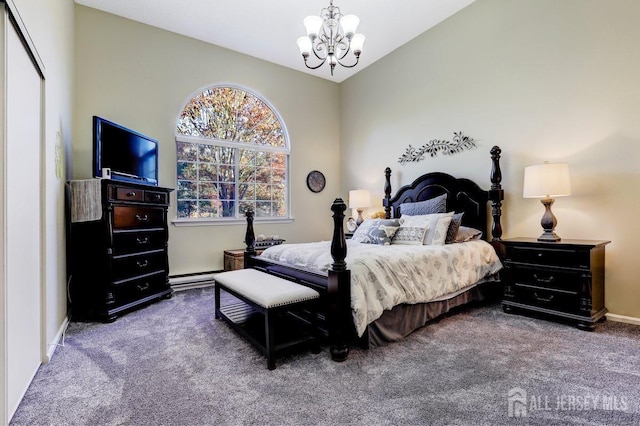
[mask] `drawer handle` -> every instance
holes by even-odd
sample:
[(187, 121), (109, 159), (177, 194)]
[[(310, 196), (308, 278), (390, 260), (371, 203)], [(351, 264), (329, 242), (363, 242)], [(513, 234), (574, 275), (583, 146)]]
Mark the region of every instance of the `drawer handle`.
[(153, 198), (155, 201), (159, 201), (161, 200), (161, 196), (159, 194), (155, 194)]
[(540, 278), (537, 274), (533, 274), (534, 279), (539, 282), (544, 283), (552, 283), (555, 281), (555, 277), (553, 276), (549, 276), (549, 278)]
[(538, 301), (545, 302), (549, 302), (553, 300), (554, 296), (553, 294), (549, 295), (547, 298), (539, 296), (537, 292), (534, 292), (534, 296)]
[(138, 290), (141, 291), (147, 290), (150, 286), (149, 282), (145, 282), (144, 284), (138, 284), (137, 287)]
[(149, 220), (149, 215), (147, 214), (142, 215), (136, 214), (136, 219), (141, 222), (145, 222)]
[(128, 192), (126, 195), (129, 197), (134, 197), (136, 196), (136, 192), (130, 191), (132, 192)]
[(150, 243), (149, 242), (149, 237), (147, 236), (143, 237), (137, 237), (136, 240), (137, 244), (141, 244), (141, 245)]
[(143, 260), (145, 261), (137, 261), (136, 263), (139, 268), (143, 268), (148, 266), (149, 264), (148, 259)]

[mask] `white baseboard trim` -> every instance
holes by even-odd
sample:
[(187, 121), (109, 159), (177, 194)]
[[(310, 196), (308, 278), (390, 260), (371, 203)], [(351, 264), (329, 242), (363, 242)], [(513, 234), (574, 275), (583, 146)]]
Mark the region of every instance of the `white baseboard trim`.
[(206, 287), (212, 286), (215, 284), (214, 279), (216, 273), (210, 272), (206, 272), (208, 273), (195, 274), (179, 276), (169, 277), (169, 283), (171, 287), (174, 291), (180, 291), (190, 289)]
[(68, 326), (70, 321), (67, 315), (62, 323), (57, 332), (53, 340), (53, 342), (48, 345), (46, 356), (42, 363), (48, 363), (53, 358), (54, 353), (58, 346), (64, 346), (64, 335)]
[(636, 325), (640, 325), (640, 318), (633, 317), (615, 314), (609, 313), (606, 314), (607, 319), (615, 322), (619, 322), (631, 324)]

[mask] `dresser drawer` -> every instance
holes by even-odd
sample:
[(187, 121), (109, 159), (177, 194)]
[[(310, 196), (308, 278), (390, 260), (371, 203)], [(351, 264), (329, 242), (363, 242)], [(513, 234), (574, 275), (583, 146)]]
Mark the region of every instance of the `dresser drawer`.
[(113, 232), (113, 254), (116, 255), (125, 254), (164, 248), (167, 244), (167, 234), (165, 230), (144, 230), (140, 231), (136, 230), (122, 230)]
[(164, 204), (168, 204), (168, 194), (164, 192), (153, 191), (145, 190), (144, 195), (144, 201), (150, 203)]
[(113, 211), (113, 223), (114, 229), (138, 229), (160, 227), (164, 227), (165, 222), (164, 217), (164, 209), (160, 207), (125, 206), (114, 206)]
[(581, 251), (573, 249), (551, 248), (544, 248), (532, 246), (513, 246), (507, 248), (507, 259), (516, 262), (552, 266), (588, 269), (590, 264), (590, 253), (587, 251)]
[(116, 187), (115, 190), (115, 195), (114, 199), (120, 201), (140, 201), (144, 200), (144, 190), (134, 188), (122, 187)]
[(167, 288), (167, 277), (166, 273), (162, 272), (161, 273), (151, 274), (134, 279), (115, 282), (112, 289), (115, 299), (124, 302), (139, 299), (146, 296)]
[(114, 256), (112, 262), (114, 280), (120, 280), (124, 278), (132, 277), (160, 271), (166, 272), (167, 268), (167, 256), (164, 249), (151, 251), (140, 253)]

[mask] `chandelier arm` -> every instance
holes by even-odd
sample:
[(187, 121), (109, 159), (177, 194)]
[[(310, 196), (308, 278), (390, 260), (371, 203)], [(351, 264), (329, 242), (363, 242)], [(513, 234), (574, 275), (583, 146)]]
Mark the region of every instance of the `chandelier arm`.
[(323, 57), (322, 58), (319, 54), (318, 56), (318, 51), (322, 50), (326, 50), (326, 48), (323, 49), (321, 46), (314, 46), (312, 49), (313, 52), (315, 57), (319, 60), (321, 61), (325, 61), (326, 60), (328, 55), (326, 55)]
[(356, 57), (356, 62), (354, 64), (350, 65), (346, 65), (341, 62), (339, 58), (338, 61), (338, 62), (342, 67), (347, 68), (352, 68), (356, 66), (358, 64), (359, 60), (359, 56)]
[(322, 61), (316, 66), (310, 66), (305, 57), (305, 66), (310, 69), (313, 70), (320, 68), (326, 61), (326, 57), (325, 59), (322, 59), (318, 58)]

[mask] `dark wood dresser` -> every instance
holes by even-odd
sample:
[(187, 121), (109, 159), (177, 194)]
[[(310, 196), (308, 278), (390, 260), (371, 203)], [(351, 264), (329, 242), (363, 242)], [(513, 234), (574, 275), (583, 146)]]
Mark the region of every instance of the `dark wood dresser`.
[(603, 318), (607, 311), (604, 298), (605, 282), (605, 247), (610, 241), (578, 240), (562, 240), (558, 242), (541, 242), (534, 238), (513, 238), (502, 241), (505, 251), (504, 295), (502, 305), (506, 313), (516, 311), (543, 314), (573, 322), (579, 329), (592, 331), (596, 322)]
[(104, 179), (73, 180), (67, 184), (68, 232), (68, 305), (71, 318), (78, 320), (114, 321), (121, 314), (144, 304), (172, 296), (172, 291), (168, 283), (169, 272), (167, 251), (168, 237), (167, 214), (171, 189), (133, 183), (127, 183)]

